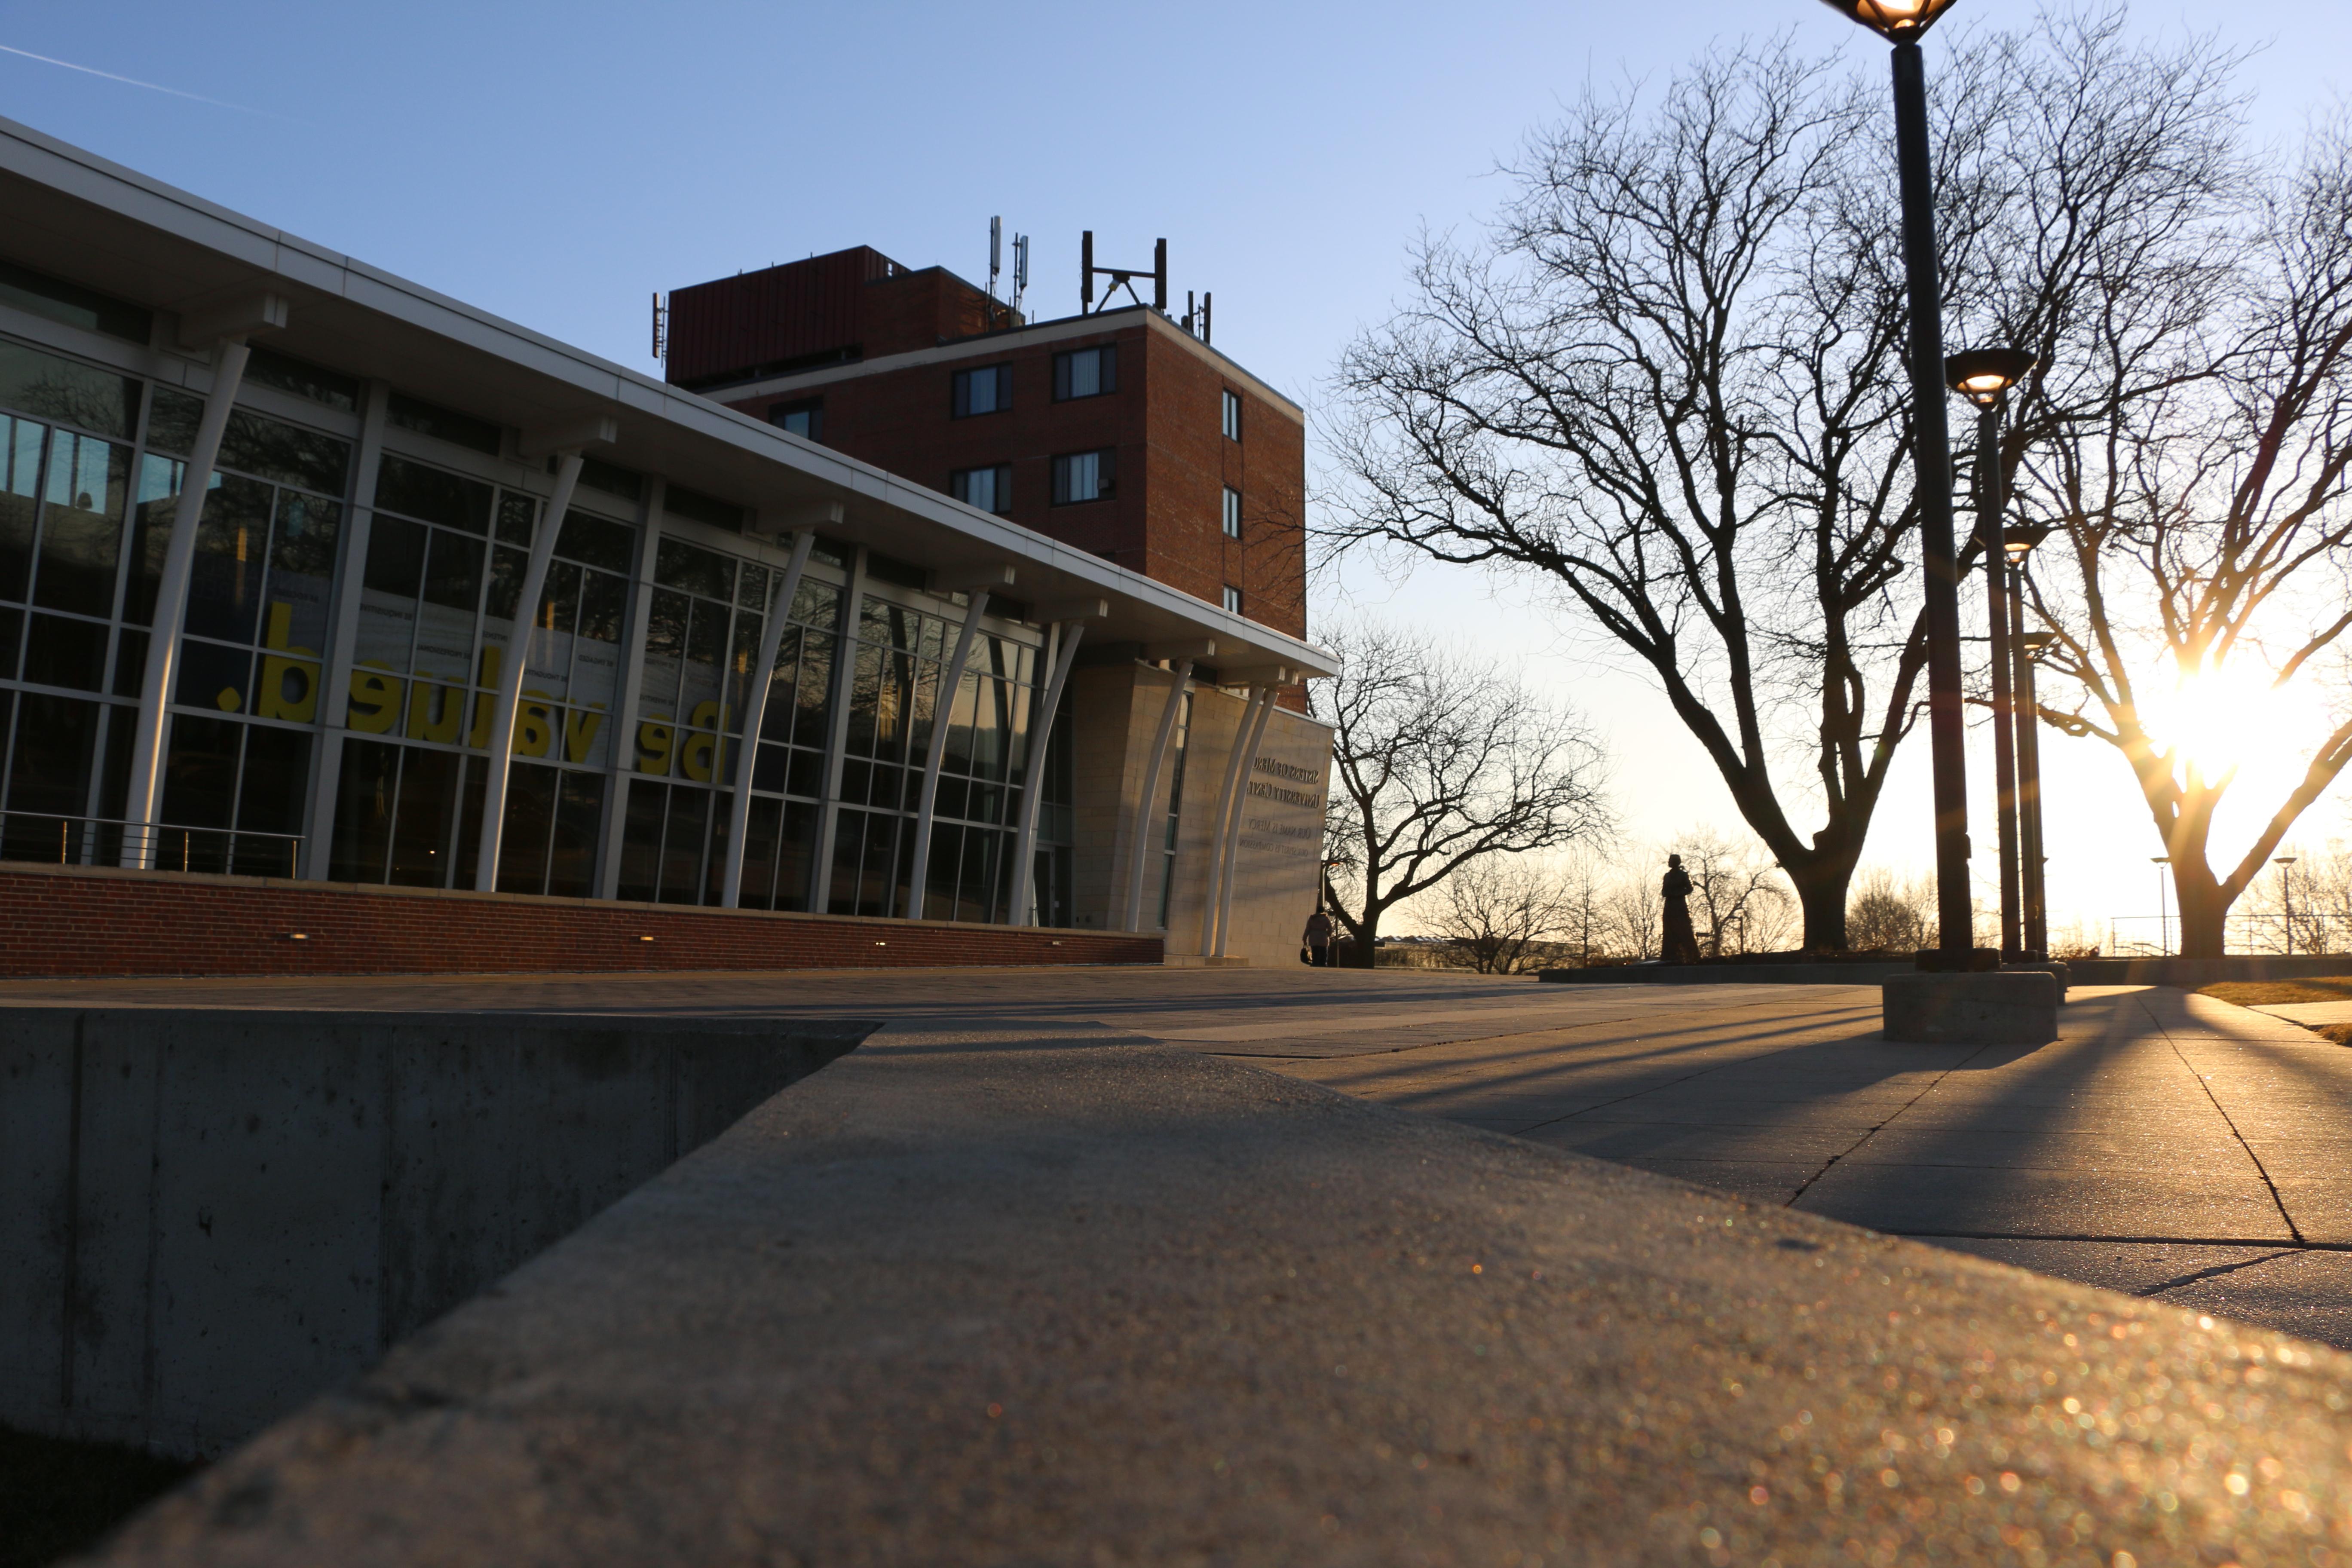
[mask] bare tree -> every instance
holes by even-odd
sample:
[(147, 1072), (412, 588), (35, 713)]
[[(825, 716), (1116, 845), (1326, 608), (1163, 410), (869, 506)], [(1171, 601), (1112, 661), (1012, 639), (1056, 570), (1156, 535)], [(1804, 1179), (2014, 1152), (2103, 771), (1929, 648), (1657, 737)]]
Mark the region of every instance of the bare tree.
[(1612, 954), (1637, 961), (1658, 956), (1662, 951), (1663, 905), (1656, 880), (1644, 869), (1623, 874), (1608, 886), (1602, 900), (1606, 934), (1605, 944)]
[(1776, 950), (1790, 931), (1792, 899), (1776, 867), (1752, 845), (1736, 845), (1710, 827), (1685, 831), (1675, 843), (1693, 883), (1691, 911), (1704, 955), (1714, 958)]
[[(2160, 368), (2166, 384), (2134, 397), (2105, 396), (2095, 422), (2023, 453), (2023, 489), (2046, 516), (2066, 523), (2065, 547), (2039, 552), (2033, 563), (2033, 605), (2059, 635), (2050, 667), (2078, 688), (2073, 703), (2053, 700), (2043, 716), (2065, 731), (2113, 745), (2128, 763), (2172, 868), (2185, 957), (2221, 957), (2229, 910), (2256, 879), (2299, 816), (2352, 764), (2352, 717), (2338, 710), (2295, 735), (2276, 720), (2262, 734), (2221, 734), (2270, 693), (2311, 688), (2352, 627), (2345, 570), (2352, 532), (2352, 137), (2341, 119), (2312, 135), (2298, 169), (2243, 178), (2167, 233), (2129, 237), (2173, 260), (2173, 276), (2156, 298), (2104, 298), (2087, 302), (2086, 374), (2111, 386)], [(2305, 763), (2300, 777), (2264, 810), (2252, 839), (2217, 856), (2212, 827), (2247, 751), (2286, 747)], [(2232, 210), (2250, 191), (2256, 199), (2241, 222)]]
[(1331, 862), (1332, 912), (1353, 942), (1353, 963), (1369, 968), (1385, 912), (1487, 856), (1560, 847), (1596, 833), (1605, 821), (1601, 752), (1574, 715), (1541, 701), (1496, 668), (1442, 650), (1428, 639), (1362, 622), (1341, 623), (1325, 635), (1342, 668), (1337, 680), (1312, 689), (1315, 713), (1334, 725), (1334, 784), (1327, 809), (1327, 860)]
[(1430, 923), (1434, 933), (1446, 938), (1476, 973), (1510, 974), (1530, 966), (1533, 945), (1570, 927), (1578, 909), (1569, 886), (1521, 856), (1496, 856), (1464, 868), (1443, 883), (1443, 900)]
[(1915, 952), (1932, 944), (1937, 922), (1936, 897), (1932, 886), (1899, 876), (1885, 867), (1863, 868), (1853, 886), (1848, 921), (1848, 940), (1852, 949), (1865, 952)]
[[(1554, 584), (1581, 620), (1633, 657), (1708, 754), (1746, 822), (1797, 887), (1808, 947), (1843, 947), (1849, 882), (1898, 744), (1912, 728), (1925, 644), (1916, 579), (1899, 228), (1892, 210), (1884, 85), (1770, 42), (1708, 54), (1672, 80), (1655, 104), (1589, 95), (1509, 169), (1518, 192), (1479, 242), (1423, 241), (1406, 308), (1347, 352), (1337, 377), (1346, 409), (1333, 435), (1349, 495), (1328, 547), (1373, 541), (1438, 560), (1529, 571)], [(2112, 16), (2038, 25), (2030, 45), (1993, 33), (1967, 38), (1938, 62), (1937, 196), (1947, 279), (1962, 323), (2007, 320), (2053, 359), (2088, 328), (2068, 301), (2144, 290), (2162, 258), (2079, 244), (2015, 245), (2021, 192), (2061, 192), (2077, 226), (2127, 209), (2170, 213), (2216, 176), (2205, 141), (2177, 150), (2165, 134), (2205, 128), (2224, 79), (2194, 65), (2198, 48), (2122, 50)], [(2162, 367), (2121, 366), (2109, 393), (2136, 396)], [(2065, 419), (2073, 406), (2040, 392), (2030, 437)]]

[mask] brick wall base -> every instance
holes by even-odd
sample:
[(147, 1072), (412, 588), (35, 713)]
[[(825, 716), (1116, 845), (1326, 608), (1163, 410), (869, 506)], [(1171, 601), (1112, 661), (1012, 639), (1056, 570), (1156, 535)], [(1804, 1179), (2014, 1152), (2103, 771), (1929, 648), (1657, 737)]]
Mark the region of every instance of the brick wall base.
[(1158, 936), (687, 908), (620, 902), (95, 868), (10, 866), (0, 869), (0, 978), (126, 975), (265, 975), (745, 970), (842, 967), (1160, 963), (1163, 946)]

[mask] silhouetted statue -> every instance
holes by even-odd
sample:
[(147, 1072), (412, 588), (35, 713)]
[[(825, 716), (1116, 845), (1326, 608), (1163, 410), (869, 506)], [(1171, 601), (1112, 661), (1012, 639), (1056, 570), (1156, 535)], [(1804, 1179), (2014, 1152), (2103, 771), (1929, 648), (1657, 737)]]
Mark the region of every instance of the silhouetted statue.
[(1662, 883), (1664, 904), (1663, 960), (1669, 963), (1694, 963), (1699, 961), (1698, 946), (1686, 901), (1694, 885), (1678, 855), (1669, 855), (1669, 866)]

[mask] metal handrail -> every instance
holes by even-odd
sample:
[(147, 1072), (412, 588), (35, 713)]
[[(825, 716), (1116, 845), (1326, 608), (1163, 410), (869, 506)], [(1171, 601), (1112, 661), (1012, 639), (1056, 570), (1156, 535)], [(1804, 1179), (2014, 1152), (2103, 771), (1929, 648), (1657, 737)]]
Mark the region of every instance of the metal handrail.
[(144, 867), (166, 870), (290, 877), (296, 875), (304, 835), (187, 825), (138, 823), (128, 820), (15, 808), (0, 810), (0, 861), (67, 865)]

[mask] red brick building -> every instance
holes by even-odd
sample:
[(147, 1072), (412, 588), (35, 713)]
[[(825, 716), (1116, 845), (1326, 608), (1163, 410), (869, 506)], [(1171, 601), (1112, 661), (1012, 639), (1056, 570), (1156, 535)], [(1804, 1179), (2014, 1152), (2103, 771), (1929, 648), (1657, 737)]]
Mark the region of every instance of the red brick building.
[(1140, 305), (1036, 323), (940, 267), (913, 271), (865, 247), (677, 289), (670, 300), (667, 380), (1291, 635), (1304, 637), (1304, 433), (1301, 409), (1161, 312)]

